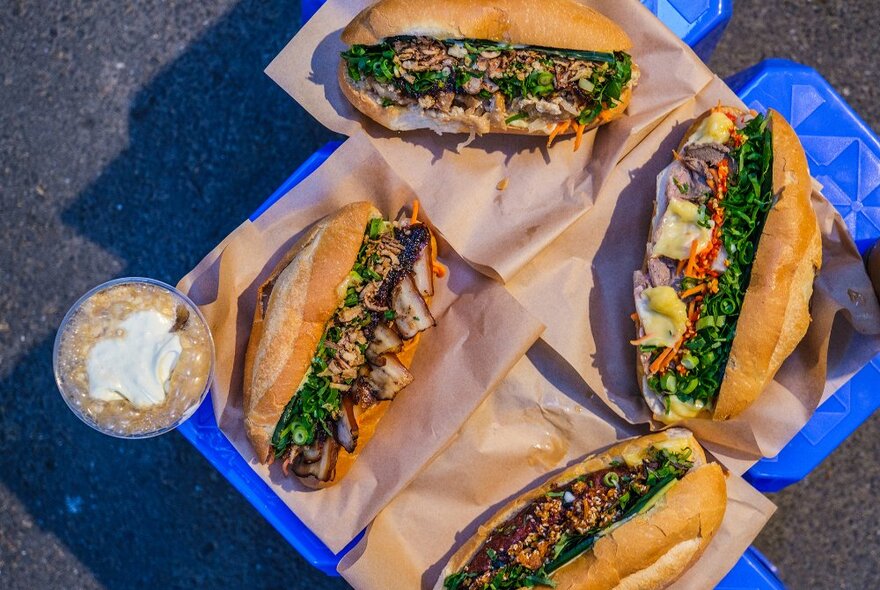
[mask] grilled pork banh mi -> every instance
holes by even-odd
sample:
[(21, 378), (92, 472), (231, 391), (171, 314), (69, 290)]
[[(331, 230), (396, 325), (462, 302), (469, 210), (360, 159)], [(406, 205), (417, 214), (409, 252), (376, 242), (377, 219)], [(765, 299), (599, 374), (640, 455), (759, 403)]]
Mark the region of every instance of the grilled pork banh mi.
[(664, 432), (624, 441), (598, 456), (588, 457), (538, 488), (522, 495), (505, 506), (454, 554), (440, 576), (434, 590), (492, 590), (547, 587), (588, 589), (637, 588), (664, 588), (678, 578), (701, 555), (721, 524), (726, 508), (726, 481), (720, 465), (707, 462), (704, 452), (688, 430), (671, 429)]
[[(352, 46), (342, 54), (340, 85), (355, 107), (394, 131), (428, 127), (438, 132), (521, 133), (554, 136), (563, 133), (577, 133), (577, 146), (583, 132), (623, 113), (639, 74), (626, 50), (631, 46), (629, 39), (617, 25), (593, 10), (571, 0), (550, 0), (535, 11), (533, 3), (522, 0), (439, 0), (416, 8), (400, 0), (383, 0), (358, 15), (343, 34), (343, 40)], [(564, 20), (578, 33), (552, 34), (547, 28)]]
[[(307, 483), (319, 485), (335, 479), (341, 449), (352, 458), (365, 442), (360, 434), (359, 421), (369, 424), (368, 432), (384, 411), (382, 402), (391, 400), (414, 379), (407, 367), (419, 334), (435, 325), (428, 303), (434, 292), (434, 272), (445, 273), (434, 258), (435, 244), (429, 228), (414, 217), (393, 222), (385, 221), (369, 203), (352, 203), (320, 224), (296, 246), (259, 291), (258, 304), (245, 372), (245, 410), (249, 435), (262, 461), (280, 461), (285, 476), (291, 471)], [(274, 316), (284, 317), (281, 323), (296, 339), (283, 341), (266, 337)], [(283, 362), (285, 369), (275, 380), (267, 378), (273, 364), (270, 354), (289, 354), (296, 362)], [(306, 276), (313, 282), (307, 286), (300, 284)], [(350, 263), (342, 250), (355, 256)]]
[(744, 410), (758, 396), (806, 332), (809, 322), (809, 304), (815, 272), (821, 265), (821, 240), (816, 219), (810, 204), (811, 183), (804, 153), (792, 129), (775, 111), (769, 117), (719, 106), (702, 117), (689, 131), (673, 162), (659, 177), (657, 199), (644, 269), (634, 274), (634, 292), (638, 330), (638, 366), (643, 393), (657, 419), (670, 424), (688, 418), (728, 419)]

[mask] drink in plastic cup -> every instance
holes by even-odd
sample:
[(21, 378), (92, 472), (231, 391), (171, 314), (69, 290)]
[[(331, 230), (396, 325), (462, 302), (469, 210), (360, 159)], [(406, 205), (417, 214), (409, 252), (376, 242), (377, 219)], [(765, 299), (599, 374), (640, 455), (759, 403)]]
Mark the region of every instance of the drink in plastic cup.
[(144, 278), (121, 278), (99, 285), (82, 296), (66, 314), (57, 333), (53, 353), (53, 361), (56, 383), (68, 407), (88, 425), (105, 434), (122, 438), (144, 438), (162, 434), (178, 426), (193, 414), (204, 399), (212, 383), (214, 366), (214, 345), (207, 323), (195, 304), (177, 289), (160, 281)]

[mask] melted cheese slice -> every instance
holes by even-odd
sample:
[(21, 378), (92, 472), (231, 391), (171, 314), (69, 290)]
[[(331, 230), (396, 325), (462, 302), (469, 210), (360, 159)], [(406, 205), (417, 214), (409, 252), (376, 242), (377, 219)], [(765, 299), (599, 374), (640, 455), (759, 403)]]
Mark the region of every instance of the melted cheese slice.
[[(621, 456), (624, 462), (631, 467), (635, 467), (643, 463), (646, 455), (647, 448), (632, 445), (631, 447), (625, 448)], [(669, 451), (675, 453), (680, 453), (689, 447), (689, 441), (685, 438), (677, 438), (653, 443), (652, 447)]]
[(686, 328), (687, 316), (686, 306), (672, 287), (666, 286), (645, 289), (641, 294), (636, 302), (637, 314), (646, 335), (650, 337), (643, 341), (643, 345), (669, 347), (681, 338)]
[(706, 248), (711, 240), (711, 229), (696, 224), (699, 214), (699, 208), (696, 204), (680, 199), (672, 199), (669, 204), (661, 220), (659, 233), (653, 249), (653, 256), (664, 256), (677, 260), (688, 259), (692, 243), (696, 240), (698, 252)]
[(698, 145), (708, 143), (714, 143), (725, 144), (729, 141), (731, 134), (735, 127), (734, 123), (722, 112), (713, 112), (700, 124), (695, 132), (691, 135), (686, 144), (694, 144)]
[(686, 402), (682, 401), (675, 395), (668, 396), (669, 410), (666, 414), (657, 418), (662, 422), (669, 424), (675, 423), (686, 419), (695, 418), (701, 415), (707, 409), (702, 401)]

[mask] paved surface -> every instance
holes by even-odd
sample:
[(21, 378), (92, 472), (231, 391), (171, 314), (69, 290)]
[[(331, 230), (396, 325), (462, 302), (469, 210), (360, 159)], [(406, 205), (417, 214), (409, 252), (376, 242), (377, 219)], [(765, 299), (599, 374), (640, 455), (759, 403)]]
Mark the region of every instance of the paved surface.
[[(264, 77), (261, 70), (297, 29), (298, 4), (286, 0), (120, 1), (8, 0), (0, 3), (0, 437), (0, 588), (342, 588), (308, 567), (260, 517), (178, 434), (130, 444), (103, 437), (83, 426), (67, 410), (54, 389), (50, 364), (53, 332), (67, 307), (86, 289), (116, 275), (147, 275), (173, 283), (257, 206), (311, 152), (332, 137)], [(880, 480), (880, 420), (874, 418), (804, 483), (774, 497), (781, 510), (758, 540), (791, 588), (876, 587), (880, 518), (874, 499)], [(880, 27), (880, 9), (874, 1), (736, 1), (736, 16), (711, 65), (724, 76), (767, 56), (787, 56), (819, 68), (877, 130), (880, 122), (875, 51)]]

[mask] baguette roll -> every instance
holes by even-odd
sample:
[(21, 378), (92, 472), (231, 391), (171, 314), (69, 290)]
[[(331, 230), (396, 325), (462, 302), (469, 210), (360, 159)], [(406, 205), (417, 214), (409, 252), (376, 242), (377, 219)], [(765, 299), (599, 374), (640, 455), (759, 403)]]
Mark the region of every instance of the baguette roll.
[[(529, 568), (536, 577), (531, 582), (549, 578), (557, 590), (637, 589), (642, 590), (664, 588), (679, 578), (701, 555), (720, 526), (726, 509), (727, 496), (725, 475), (718, 463), (707, 463), (703, 450), (688, 430), (675, 428), (663, 432), (622, 441), (601, 454), (590, 456), (540, 486), (511, 501), (487, 522), (450, 558), (435, 586), (435, 590), (472, 589), (467, 583), (476, 584), (483, 580), (467, 579), (467, 571), (477, 572), (481, 554), (488, 553), (489, 545), (498, 546), (497, 536), (517, 526), (521, 514), (527, 513), (536, 502), (548, 502), (552, 508), (552, 496), (560, 497), (561, 506), (566, 507), (566, 496), (580, 477), (589, 482), (604, 471), (603, 482), (609, 480), (608, 472), (639, 468), (643, 461), (650, 461), (657, 449), (679, 454), (689, 449), (689, 467), (669, 484), (661, 483), (638, 512), (607, 524), (599, 533), (593, 545), (560, 567), (549, 572)], [(493, 549), (496, 561), (503, 562), (509, 560), (509, 553)], [(601, 493), (615, 493), (606, 483), (600, 483)], [(576, 510), (581, 498), (577, 498), (569, 504), (568, 510)], [(555, 547), (546, 554), (548, 558), (557, 552)], [(545, 557), (542, 567), (547, 568), (549, 563)]]
[[(755, 401), (806, 333), (810, 322), (809, 305), (815, 276), (821, 266), (821, 235), (811, 203), (812, 186), (806, 158), (797, 136), (782, 116), (772, 110), (765, 121), (735, 108), (718, 106), (695, 120), (680, 144), (676, 162), (658, 177), (658, 189), (644, 266), (634, 277), (637, 318), (637, 371), (642, 392), (656, 419), (669, 424), (693, 417), (724, 420), (737, 416)], [(740, 202), (744, 189), (736, 187), (740, 164), (737, 155), (745, 152), (754, 159), (764, 141), (772, 159), (757, 182), (763, 186), (760, 197), (752, 193), (746, 206)], [(750, 225), (730, 229), (732, 215), (742, 220), (744, 214), (756, 220)], [(732, 241), (725, 232), (753, 232), (747, 243)], [(765, 122), (769, 140), (760, 140), (757, 122)], [(741, 252), (729, 252), (728, 243), (738, 244)], [(668, 332), (656, 339), (664, 323)], [(683, 321), (674, 326), (676, 312)], [(687, 243), (695, 249), (687, 253)]]
[(391, 130), (430, 129), (438, 133), (501, 133), (543, 135), (580, 134), (624, 114), (639, 73), (626, 52), (631, 48), (631, 41), (622, 29), (602, 14), (573, 0), (550, 0), (539, 5), (525, 0), (441, 0), (421, 6), (402, 0), (381, 0), (360, 12), (342, 32), (342, 41), (351, 47), (343, 53), (338, 72), (340, 87), (350, 102), (361, 112)]
[[(286, 476), (290, 470), (306, 485), (320, 488), (340, 480), (346, 474), (387, 409), (387, 402), (413, 379), (408, 369), (421, 335), (434, 321), (427, 307), (431, 297), (414, 290), (399, 296), (395, 284), (413, 284), (414, 273), (433, 290), (433, 252), (437, 249), (431, 232), (422, 223), (384, 222), (380, 212), (369, 203), (357, 201), (318, 222), (289, 250), (257, 292), (257, 303), (245, 360), (243, 409), (246, 432), (260, 462), (270, 463), (279, 458)], [(425, 310), (420, 327), (405, 338), (395, 326), (396, 318), (391, 309), (400, 299)]]

